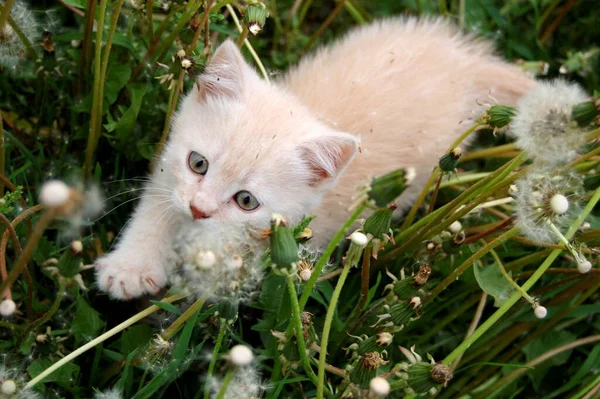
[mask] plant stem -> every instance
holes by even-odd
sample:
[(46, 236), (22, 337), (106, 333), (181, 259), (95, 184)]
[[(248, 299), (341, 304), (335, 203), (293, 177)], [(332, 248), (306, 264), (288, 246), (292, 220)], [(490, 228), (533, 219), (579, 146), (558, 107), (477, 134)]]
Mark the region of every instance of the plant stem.
[(429, 214), (433, 212), (435, 205), (441, 182), (444, 175), (440, 173), (437, 178), (436, 184), (435, 184), (430, 203), (427, 214), (428, 213)]
[(354, 211), (341, 228), (334, 236), (314, 267), (310, 280), (306, 283), (299, 302), (299, 308), (303, 311), (307, 302), (320, 274), (338, 245), (344, 237), (346, 233), (366, 208), (366, 205), (361, 205)]
[(302, 326), (301, 315), (301, 311), (298, 304), (298, 299), (294, 281), (292, 276), (287, 276), (286, 280), (292, 308), (292, 319), (291, 324), (295, 330), (295, 334), (298, 345), (298, 350), (304, 369), (308, 376), (315, 385), (318, 385), (318, 378), (313, 371), (308, 358), (306, 344), (304, 338), (304, 332)]
[(241, 48), (246, 40), (249, 32), (248, 26), (245, 25), (240, 33), (240, 35), (237, 41), (236, 40), (237, 47), (241, 49)]
[(49, 321), (52, 317), (58, 310), (63, 299), (66, 294), (66, 282), (63, 277), (59, 276), (58, 279), (59, 287), (57, 292), (53, 303), (50, 309), (40, 318), (36, 320), (27, 327), (22, 333), (19, 338), (20, 343), (27, 338), (27, 335), (38, 327)]
[(208, 298), (208, 296), (203, 296), (196, 301), (182, 314), (161, 334), (162, 338), (166, 341), (170, 340), (173, 336), (178, 330), (190, 317), (194, 315), (197, 310), (202, 307)]
[(91, 112), (90, 129), (88, 138), (83, 172), (86, 177), (91, 174), (92, 160), (97, 143), (97, 137), (99, 133), (97, 130), (101, 124), (96, 122), (102, 118), (102, 98), (99, 97), (103, 89), (101, 86), (102, 68), (101, 60), (102, 50), (102, 37), (104, 26), (104, 20), (106, 12), (107, 0), (100, 0), (100, 7), (96, 32), (96, 36), (94, 62), (94, 74), (93, 97), (93, 103)]
[(153, 27), (153, 0), (146, 0), (146, 8), (147, 18), (149, 33), (149, 41), (152, 42), (154, 36)]
[(337, 16), (344, 6), (346, 0), (339, 0), (338, 3), (332, 12), (328, 16), (326, 19), (313, 34), (310, 38), (308, 42), (304, 47), (303, 52), (305, 52), (309, 50), (333, 20)]
[(481, 248), (459, 266), (448, 276), (432, 290), (429, 296), (424, 299), (424, 304), (430, 302), (454, 281), (455, 281), (476, 261), (493, 249), (503, 243), (511, 237), (519, 233), (519, 228), (514, 227), (496, 238)]
[[(244, 43), (251, 54), (263, 76), (263, 77), (267, 83), (271, 83), (267, 72), (262, 62), (248, 39), (246, 38), (244, 41)], [(243, 29), (237, 16), (233, 8), (230, 4), (226, 4), (226, 7), (230, 14), (239, 32), (242, 33)]]
[(226, 375), (223, 381), (223, 383), (219, 391), (216, 399), (224, 399), (229, 385), (233, 377), (233, 370), (229, 370)]
[[(467, 339), (466, 339), (452, 352), (443, 360), (444, 364), (449, 365), (459, 356), (463, 353), (503, 316), (520, 298), (521, 294), (516, 292)], [(550, 254), (529, 279), (522, 285), (522, 289), (526, 292), (537, 282), (560, 254), (563, 249), (555, 249)], [(600, 199), (600, 188), (598, 188), (586, 206), (569, 228), (565, 236), (569, 239), (573, 236), (579, 227), (590, 213)]]
[[(0, 175), (4, 175), (5, 173), (5, 148), (4, 141), (5, 143), (3, 124), (2, 110), (0, 108)], [(0, 181), (0, 197), (4, 197), (4, 185), (3, 181)]]
[[(151, 314), (160, 310), (159, 306), (153, 305), (131, 317), (113, 328), (72, 352), (58, 361), (31, 380), (25, 385), (25, 388), (30, 388), (41, 382), (46, 377), (61, 367), (93, 347), (132, 325), (150, 315)], [(185, 297), (185, 295), (178, 294), (162, 299), (161, 302), (171, 303), (176, 301)]]
[(476, 122), (463, 133), (453, 142), (446, 152), (450, 152), (455, 148), (459, 146), (465, 139), (473, 133), (475, 132), (481, 127), (485, 126), (485, 124), (480, 122)]
[(440, 171), (440, 167), (436, 166), (433, 171), (418, 197), (411, 208), (400, 228), (400, 231), (404, 231), (408, 228), (414, 219), (415, 216), (430, 190), (431, 185), (433, 184)]
[[(475, 314), (467, 331), (465, 335), (465, 339), (472, 335), (479, 323), (484, 309), (487, 301), (488, 295), (486, 292), (483, 292), (476, 310)], [(451, 369), (455, 370), (460, 363), (462, 356), (457, 357), (451, 365)]]
[(12, 285), (26, 266), (27, 263), (33, 254), (38, 242), (42, 236), (47, 226), (54, 216), (55, 212), (53, 210), (49, 210), (41, 216), (25, 247), (21, 256), (19, 257), (11, 271), (0, 287), (0, 296)]
[(5, 3), (3, 8), (0, 14), (0, 31), (1, 33), (4, 29), (5, 24), (10, 14), (10, 12), (14, 2), (14, 0), (5, 0)]
[(334, 313), (335, 313), (339, 297), (347, 276), (352, 265), (349, 261), (344, 267), (331, 297), (326, 316), (321, 336), (319, 360), (317, 392), (317, 399), (323, 399), (324, 395), (325, 375), (325, 369), (328, 343), (330, 331)]
[(503, 265), (501, 259), (493, 249), (490, 252), (494, 259), (501, 273), (506, 281), (512, 286), (513, 286), (516, 291), (521, 294), (522, 297), (533, 306), (535, 302), (528, 293), (521, 288), (511, 277), (507, 272)]
[(221, 321), (221, 324), (215, 345), (206, 376), (206, 380), (204, 388), (204, 399), (209, 399), (210, 395), (210, 380), (214, 371), (217, 359), (225, 334), (226, 328), (226, 323)]
[(515, 143), (510, 143), (508, 144), (502, 145), (484, 149), (477, 151), (469, 152), (462, 156), (459, 162), (464, 162), (475, 159), (486, 158), (497, 157), (502, 154), (519, 150)]

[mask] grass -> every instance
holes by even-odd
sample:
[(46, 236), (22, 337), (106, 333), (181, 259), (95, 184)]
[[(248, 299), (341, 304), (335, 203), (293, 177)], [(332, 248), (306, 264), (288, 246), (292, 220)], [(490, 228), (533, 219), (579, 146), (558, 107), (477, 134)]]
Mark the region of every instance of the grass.
[[(177, 292), (158, 298), (116, 303), (96, 289), (91, 264), (111, 247), (135, 205), (153, 158), (162, 150), (181, 93), (188, 91), (208, 60), (214, 44), (232, 36), (265, 76), (286, 69), (318, 45), (327, 43), (350, 28), (383, 17), (405, 14), (449, 17), (466, 30), (494, 40), (501, 55), (544, 79), (560, 76), (580, 85), (597, 100), (600, 87), (600, 14), (592, 1), (387, 1), (346, 0), (331, 2), (272, 0), (264, 3), (270, 15), (259, 36), (248, 35), (243, 2), (193, 0), (188, 2), (101, 0), (42, 1), (30, 6), (18, 0), (0, 2), (0, 197), (0, 267), (4, 297), (15, 301), (17, 310), (0, 319), (0, 384), (13, 379), (21, 397), (91, 398), (115, 388), (126, 398), (187, 398), (230, 397), (238, 389), (266, 386), (265, 398), (368, 397), (370, 379), (377, 375), (389, 381), (392, 397), (416, 397), (418, 393), (443, 398), (493, 398), (530, 397), (600, 398), (600, 349), (598, 245), (600, 241), (597, 123), (593, 118), (584, 125), (588, 140), (576, 158), (544, 172), (555, 176), (555, 190), (565, 190), (572, 212), (566, 222), (551, 215), (553, 234), (564, 234), (553, 243), (539, 242), (522, 222), (527, 216), (513, 186), (547, 184), (533, 176), (540, 166), (534, 151), (517, 147), (486, 118), (476, 121), (450, 149), (478, 130), (472, 148), (458, 160), (457, 171), (444, 175), (438, 167), (404, 219), (387, 226), (388, 220), (369, 221), (364, 226), (385, 226), (365, 248), (346, 243), (347, 230), (366, 208), (375, 207), (367, 194), (358, 201), (356, 210), (322, 253), (300, 253), (311, 277), (301, 279), (297, 267), (275, 250), (259, 258), (263, 280), (250, 301), (239, 304), (214, 299), (216, 288), (200, 298)], [(44, 180), (60, 177), (72, 187), (67, 207), (45, 209), (37, 200)], [(283, 228), (270, 241), (295, 253), (309, 219), (299, 226)], [(229, 350), (238, 343), (251, 347), (256, 359), (250, 367), (235, 368), (228, 359)], [(107, 198), (103, 215), (89, 217), (94, 184)], [(576, 270), (580, 255), (592, 262), (592, 270), (584, 275)], [(177, 52), (183, 48), (194, 67), (184, 70)], [(547, 317), (536, 319), (532, 306), (546, 308)], [(27, 12), (37, 20), (36, 26), (23, 26)], [(70, 248), (73, 240), (82, 240), (83, 252)], [(458, 220), (461, 231), (449, 232)], [(376, 207), (385, 216), (387, 207)]]

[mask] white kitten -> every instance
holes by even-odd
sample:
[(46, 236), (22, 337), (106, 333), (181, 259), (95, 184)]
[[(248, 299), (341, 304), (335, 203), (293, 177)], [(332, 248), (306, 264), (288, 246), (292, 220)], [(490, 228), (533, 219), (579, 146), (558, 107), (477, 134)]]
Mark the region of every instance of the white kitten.
[[(142, 199), (115, 250), (97, 261), (97, 276), (99, 287), (117, 298), (128, 298), (157, 291), (167, 283), (168, 268), (172, 261), (170, 238), (184, 224), (197, 223), (209, 234), (217, 225), (250, 223), (266, 227), (273, 212), (284, 214), (293, 224), (310, 212), (318, 216), (313, 225), (317, 245), (326, 242), (348, 216), (346, 209), (354, 192), (373, 177), (400, 167), (416, 167), (417, 177), (410, 189), (398, 200), (401, 207), (410, 203), (421, 189), (436, 161), (466, 127), (459, 122), (471, 118), (478, 102), (489, 102), (489, 94), (501, 104), (512, 104), (535, 83), (518, 69), (493, 56), (490, 45), (462, 34), (442, 20), (390, 19), (355, 30), (333, 45), (321, 49), (287, 73), (281, 82), (268, 84), (247, 64), (234, 44), (229, 40), (220, 46), (192, 92), (183, 100), (173, 124), (170, 139)], [(363, 151), (356, 156), (360, 135)]]

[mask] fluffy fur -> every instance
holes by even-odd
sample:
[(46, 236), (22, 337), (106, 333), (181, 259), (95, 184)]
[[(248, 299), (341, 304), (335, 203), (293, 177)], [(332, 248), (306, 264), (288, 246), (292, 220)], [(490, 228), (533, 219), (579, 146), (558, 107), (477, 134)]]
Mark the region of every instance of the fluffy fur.
[[(316, 245), (324, 243), (348, 216), (347, 207), (353, 194), (372, 177), (403, 166), (415, 166), (417, 177), (410, 189), (398, 200), (401, 207), (410, 203), (421, 188), (439, 157), (468, 125), (460, 122), (472, 117), (479, 103), (488, 102), (490, 95), (501, 104), (514, 104), (535, 82), (514, 67), (493, 56), (490, 45), (460, 33), (441, 20), (389, 19), (352, 31), (346, 37), (306, 58), (277, 82), (267, 85), (243, 59), (237, 48), (229, 40), (221, 45), (194, 89), (183, 101), (173, 125), (169, 142), (144, 196), (116, 249), (96, 262), (99, 287), (119, 299), (156, 291), (167, 283), (167, 266), (172, 262), (170, 239), (183, 223), (200, 223), (208, 235), (217, 225), (249, 223), (265, 227), (272, 213), (281, 213), (293, 223), (310, 212), (318, 215), (313, 226)], [(252, 213), (241, 210), (232, 197), (241, 190), (248, 190), (262, 205)], [(188, 166), (188, 153), (194, 150), (207, 158), (210, 167), (204, 176), (193, 173)], [(193, 221), (190, 203), (211, 217)]]

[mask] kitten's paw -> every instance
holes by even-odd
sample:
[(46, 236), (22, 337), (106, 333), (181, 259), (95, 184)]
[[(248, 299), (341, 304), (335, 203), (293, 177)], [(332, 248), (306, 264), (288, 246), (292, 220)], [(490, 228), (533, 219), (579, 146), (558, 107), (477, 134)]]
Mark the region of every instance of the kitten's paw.
[(128, 300), (146, 294), (156, 294), (167, 284), (167, 277), (164, 268), (155, 262), (144, 262), (139, 257), (139, 253), (132, 257), (122, 255), (117, 251), (106, 256), (96, 261), (96, 276), (98, 285), (101, 290), (107, 292), (112, 298)]

